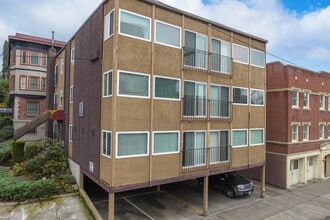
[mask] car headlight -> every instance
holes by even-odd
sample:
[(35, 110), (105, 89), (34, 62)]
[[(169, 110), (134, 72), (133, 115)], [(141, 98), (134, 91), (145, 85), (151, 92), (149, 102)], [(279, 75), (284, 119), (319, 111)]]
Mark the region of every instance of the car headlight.
[(237, 185), (237, 188), (243, 190), (245, 189), (245, 185)]

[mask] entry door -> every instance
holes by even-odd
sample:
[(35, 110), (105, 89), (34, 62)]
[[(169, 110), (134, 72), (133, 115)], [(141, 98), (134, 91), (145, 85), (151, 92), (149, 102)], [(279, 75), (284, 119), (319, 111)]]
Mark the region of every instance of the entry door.
[(312, 157), (308, 157), (307, 160), (307, 180), (313, 179), (314, 177), (314, 158)]
[(291, 183), (292, 185), (295, 184), (299, 183), (299, 161), (297, 160), (291, 160), (290, 164), (291, 178)]

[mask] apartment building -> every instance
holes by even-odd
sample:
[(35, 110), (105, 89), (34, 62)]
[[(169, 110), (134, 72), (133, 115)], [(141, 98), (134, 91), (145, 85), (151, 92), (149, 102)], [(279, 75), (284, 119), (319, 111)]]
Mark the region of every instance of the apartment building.
[[(28, 122), (40, 115), (47, 109), (46, 104), (47, 76), (47, 64), (48, 60), (47, 53), (49, 48), (53, 47), (57, 50), (64, 46), (64, 42), (56, 41), (52, 42), (52, 40), (28, 35), (17, 33), (15, 34), (17, 35), (9, 36), (10, 70), (10, 98), (13, 105), (13, 125), (15, 130), (23, 126)], [(44, 124), (32, 130), (20, 139), (30, 141), (43, 139), (45, 135), (45, 126)]]
[[(265, 104), (266, 75), (265, 62), (266, 40), (168, 6), (158, 1), (148, 0), (134, 0), (130, 1), (108, 0), (102, 3), (74, 35), (66, 45), (64, 63), (64, 142), (69, 154), (72, 169), (82, 189), (86, 179), (90, 179), (109, 192), (109, 219), (114, 217), (114, 195), (118, 192), (197, 178), (204, 177), (204, 214), (207, 215), (208, 176), (216, 174), (253, 168), (260, 168), (259, 176), (262, 180), (261, 197), (264, 192), (266, 111)], [(56, 76), (56, 67), (49, 69), (49, 76)], [(61, 53), (54, 58), (58, 61), (62, 59)]]
[(292, 184), (304, 183), (312, 179), (323, 179), (330, 175), (330, 74), (323, 72), (315, 72), (289, 65), (284, 65), (279, 62), (267, 63), (267, 122), (266, 143), (267, 147), (266, 154), (266, 182), (285, 188), (289, 188)]

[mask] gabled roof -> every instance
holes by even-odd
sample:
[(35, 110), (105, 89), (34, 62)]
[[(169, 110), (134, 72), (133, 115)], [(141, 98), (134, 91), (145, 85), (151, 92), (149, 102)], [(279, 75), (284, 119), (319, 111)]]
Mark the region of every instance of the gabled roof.
[(43, 38), (29, 35), (18, 33), (16, 33), (16, 35), (7, 37), (9, 40), (13, 40), (27, 42), (39, 44), (50, 46), (58, 47), (60, 48), (64, 47), (66, 43), (61, 41), (54, 41), (54, 44), (52, 44), (52, 40), (50, 39)]

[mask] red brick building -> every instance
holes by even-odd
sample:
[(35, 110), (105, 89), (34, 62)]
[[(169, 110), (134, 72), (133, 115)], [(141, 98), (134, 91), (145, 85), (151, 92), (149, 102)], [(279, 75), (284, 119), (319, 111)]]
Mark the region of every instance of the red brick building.
[(284, 65), (279, 62), (275, 62), (267, 64), (267, 100), (266, 153), (266, 182), (285, 188), (289, 188), (292, 184), (305, 183), (312, 178), (322, 179), (330, 175), (330, 74), (323, 72), (316, 72), (288, 65)]

